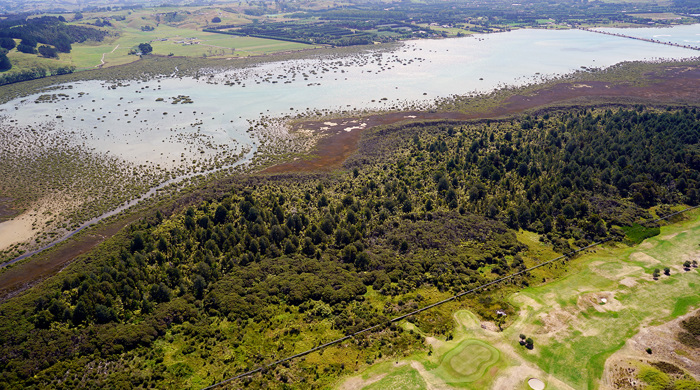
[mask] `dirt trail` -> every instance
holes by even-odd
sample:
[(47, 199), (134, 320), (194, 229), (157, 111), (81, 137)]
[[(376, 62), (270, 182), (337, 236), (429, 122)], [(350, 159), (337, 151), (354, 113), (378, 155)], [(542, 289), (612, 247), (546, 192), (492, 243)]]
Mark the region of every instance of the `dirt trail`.
[(110, 54), (115, 52), (114, 51), (119, 47), (119, 43), (111, 52), (107, 53), (108, 52), (103, 53), (101, 59), (101, 63), (95, 66), (95, 68), (99, 68), (103, 67), (105, 63), (104, 59), (105, 59), (106, 54)]

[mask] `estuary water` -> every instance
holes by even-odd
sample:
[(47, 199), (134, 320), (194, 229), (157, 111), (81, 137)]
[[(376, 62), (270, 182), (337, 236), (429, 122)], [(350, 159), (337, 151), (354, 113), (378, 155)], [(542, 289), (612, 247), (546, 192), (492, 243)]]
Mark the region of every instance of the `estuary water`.
[[(487, 92), (503, 86), (519, 86), (586, 68), (603, 68), (625, 61), (695, 58), (700, 55), (699, 51), (579, 30), (518, 30), (510, 32), (450, 39), (408, 41), (392, 49), (374, 47), (353, 55), (325, 55), (307, 59), (265, 63), (247, 68), (204, 72), (197, 78), (168, 75), (146, 81), (136, 80), (118, 83), (98, 80), (74, 82), (0, 104), (0, 131), (41, 152), (41, 142), (49, 137), (64, 145), (81, 145), (97, 153), (117, 157), (128, 163), (167, 170), (172, 178), (132, 201), (89, 221), (38, 251), (52, 246), (84, 228), (147, 198), (166, 185), (191, 177), (194, 172), (210, 172), (219, 168), (245, 164), (254, 158), (262, 143), (287, 137), (283, 119), (307, 113), (430, 107), (436, 99)], [(677, 42), (695, 39), (700, 33), (700, 25), (662, 29)], [(0, 144), (0, 152), (12, 156), (11, 146)], [(618, 33), (633, 35), (626, 29)], [(0, 266), (19, 260), (25, 255)]]
[[(229, 156), (238, 156), (258, 147), (261, 118), (290, 116), (320, 110), (387, 109), (411, 104), (427, 106), (437, 98), (489, 91), (504, 85), (521, 85), (588, 67), (604, 68), (623, 61), (691, 58), (700, 55), (698, 51), (578, 30), (518, 30), (510, 32), (449, 39), (408, 41), (394, 50), (369, 50), (360, 54), (345, 56), (321, 56), (309, 59), (266, 63), (249, 68), (212, 73), (199, 78), (166, 76), (148, 81), (135, 81), (118, 84), (108, 81), (87, 81), (74, 83), (55, 91), (41, 93), (14, 100), (0, 106), (2, 125), (12, 125), (19, 131), (51, 131), (71, 142), (82, 143), (97, 151), (112, 154), (137, 163), (160, 165), (164, 168), (190, 165), (197, 161), (225, 160)], [(662, 30), (690, 39), (700, 33), (700, 25), (674, 27)]]
[[(69, 88), (51, 92), (59, 95), (47, 98), (47, 93), (29, 96), (0, 105), (0, 112), (19, 129), (52, 129), (57, 135), (134, 162), (155, 164), (170, 167), (239, 154), (256, 146), (255, 124), (263, 117), (279, 117), (317, 110), (381, 109), (413, 104), (427, 105), (436, 98), (489, 91), (504, 85), (519, 85), (586, 67), (606, 67), (622, 61), (689, 58), (699, 55), (697, 51), (575, 30), (518, 30), (512, 32), (451, 39), (411, 41), (394, 50), (369, 50), (362, 54), (267, 63), (246, 69), (235, 69), (198, 78), (165, 77), (149, 81), (134, 81), (117, 85), (107, 81), (89, 81), (74, 83)], [(663, 30), (688, 38), (700, 33), (700, 25), (675, 27)]]

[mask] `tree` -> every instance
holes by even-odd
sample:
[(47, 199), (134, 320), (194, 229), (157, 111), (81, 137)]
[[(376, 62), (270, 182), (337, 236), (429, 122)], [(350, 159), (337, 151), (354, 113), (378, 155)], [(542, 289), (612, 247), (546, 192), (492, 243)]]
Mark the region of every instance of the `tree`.
[(216, 210), (215, 213), (214, 219), (217, 224), (225, 223), (228, 212), (228, 211), (223, 205), (219, 205)]
[(20, 43), (20, 45), (23, 45), (28, 46), (33, 48), (37, 48), (36, 47), (38, 43), (37, 39), (31, 36), (30, 36), (23, 38)]
[(532, 338), (527, 338), (525, 341), (525, 345), (527, 349), (532, 350), (534, 347), (534, 342)]
[(311, 239), (312, 238), (306, 237), (304, 240), (302, 247), (302, 253), (310, 257), (314, 255), (316, 251), (316, 248)]
[(194, 280), (193, 285), (194, 292), (197, 299), (202, 299), (205, 290), (207, 286), (207, 282), (206, 281), (201, 275), (197, 275)]
[(140, 43), (138, 46), (139, 50), (143, 56), (151, 53), (153, 50), (152, 45), (151, 47), (150, 43)]
[(58, 52), (56, 49), (46, 45), (41, 45), (38, 49), (39, 54), (44, 57), (47, 58), (58, 58)]
[(8, 57), (3, 53), (4, 54), (0, 54), (0, 72), (3, 72), (11, 69), (12, 65)]
[(37, 51), (36, 51), (35, 47), (29, 45), (23, 44), (25, 43), (21, 43), (17, 46), (17, 50), (20, 52), (28, 54), (36, 54)]
[(14, 49), (16, 47), (16, 43), (14, 39), (5, 37), (1, 38), (0, 39), (0, 47), (1, 47), (9, 51), (10, 50)]
[(150, 290), (150, 295), (151, 299), (157, 302), (166, 302), (170, 301), (171, 297), (171, 292), (169, 288), (162, 283), (152, 286)]
[(88, 315), (88, 311), (86, 306), (82, 300), (80, 300), (77, 304), (73, 311), (72, 315), (72, 319), (73, 323), (77, 325), (83, 322), (87, 319)]
[(137, 232), (132, 240), (131, 245), (131, 250), (132, 252), (136, 252), (141, 250), (145, 248), (145, 241), (142, 233), (141, 232)]
[(221, 22), (221, 18), (217, 16), (213, 18), (212, 18), (211, 22), (214, 23), (219, 23)]
[(79, 20), (83, 19), (83, 14), (79, 12), (76, 12), (74, 15), (74, 20)]
[(113, 309), (98, 303), (95, 307), (95, 318), (96, 322), (101, 323), (106, 323), (118, 320), (117, 319), (116, 314)]

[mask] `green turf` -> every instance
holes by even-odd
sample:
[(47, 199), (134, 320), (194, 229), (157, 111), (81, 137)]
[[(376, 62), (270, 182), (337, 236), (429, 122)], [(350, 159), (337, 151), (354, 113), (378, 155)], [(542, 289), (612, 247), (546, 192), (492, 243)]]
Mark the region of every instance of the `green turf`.
[(440, 365), (433, 373), (443, 378), (447, 383), (454, 384), (466, 382), (473, 382), (483, 376), (487, 369), (494, 365), (498, 361), (500, 354), (498, 350), (486, 343), (479, 340), (472, 339), (466, 340), (444, 355)]
[[(636, 246), (602, 247), (569, 263), (567, 275), (547, 284), (528, 288), (510, 297), (511, 303), (523, 313), (501, 333), (488, 333), (482, 329), (478, 317), (465, 309), (452, 314), (457, 325), (453, 331), (454, 341), (444, 341), (444, 336), (430, 342), (432, 354), (418, 353), (401, 362), (419, 363), (427, 371), (424, 375), (407, 364), (395, 365), (385, 362), (368, 368), (362, 377), (366, 380), (383, 376), (366, 389), (399, 388), (401, 384), (435, 381), (431, 386), (451, 385), (460, 388), (474, 389), (489, 388), (502, 370), (509, 366), (521, 364), (503, 355), (501, 341), (510, 343), (525, 361), (529, 361), (574, 389), (596, 389), (603, 374), (605, 361), (637, 333), (642, 325), (663, 323), (679, 316), (700, 305), (700, 294), (696, 287), (700, 282), (700, 273), (696, 270), (684, 271), (681, 264), (690, 255), (698, 253), (700, 241), (700, 211), (692, 211), (686, 221), (660, 228), (658, 234)], [(532, 250), (544, 254), (550, 250), (538, 242), (537, 237), (522, 232), (517, 236)], [(516, 343), (520, 332), (534, 339), (534, 349), (530, 351)], [(651, 276), (652, 269), (671, 267), (671, 276), (662, 275), (655, 281)], [(404, 323), (404, 329), (428, 336), (423, 330), (410, 323)], [(604, 296), (609, 300), (604, 305), (600, 299)], [(551, 381), (546, 388), (557, 387)]]
[(674, 317), (680, 316), (688, 312), (689, 308), (696, 307), (700, 306), (700, 296), (696, 294), (695, 295), (691, 295), (679, 298), (678, 298), (671, 314)]
[(422, 390), (428, 388), (425, 382), (419, 372), (408, 365), (404, 365), (397, 368), (378, 381), (364, 388), (364, 389), (369, 390)]
[[(596, 388), (598, 379), (602, 376), (605, 360), (637, 332), (642, 324), (652, 322), (665, 322), (685, 313), (700, 303), (700, 295), (694, 287), (700, 280), (698, 272), (679, 272), (683, 256), (697, 251), (700, 234), (700, 217), (694, 211), (692, 220), (675, 225), (661, 228), (660, 235), (647, 239), (642, 245), (632, 248), (602, 249), (577, 261), (584, 265), (581, 271), (546, 285), (526, 289), (512, 298), (513, 304), (526, 309), (526, 315), (504, 332), (506, 336), (514, 337), (519, 333), (534, 334), (535, 347), (532, 352), (522, 350), (523, 357), (534, 362), (545, 371), (558, 377), (577, 389)], [(612, 293), (615, 297), (605, 305), (592, 304), (585, 299), (586, 294)], [(656, 282), (650, 278), (650, 269), (672, 267), (671, 276), (661, 276)], [(556, 315), (564, 319), (556, 321)]]

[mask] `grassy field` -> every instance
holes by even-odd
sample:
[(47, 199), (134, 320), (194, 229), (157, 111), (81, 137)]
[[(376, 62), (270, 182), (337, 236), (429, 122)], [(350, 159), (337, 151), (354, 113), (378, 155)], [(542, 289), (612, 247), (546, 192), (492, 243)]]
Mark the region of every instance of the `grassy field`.
[(631, 16), (641, 18), (646, 18), (654, 20), (676, 20), (676, 19), (680, 20), (685, 18), (684, 16), (673, 13), (667, 12), (661, 13), (638, 13), (628, 14)]
[[(404, 323), (405, 329), (423, 334), (431, 352), (415, 354), (402, 361), (380, 363), (370, 367), (359, 376), (340, 383), (340, 389), (359, 388), (369, 389), (390, 388), (406, 388), (421, 389), (450, 387), (470, 389), (505, 388), (528, 389), (527, 380), (533, 376), (544, 380), (548, 389), (593, 389), (598, 387), (606, 359), (621, 347), (644, 326), (659, 325), (684, 314), (700, 305), (700, 274), (697, 269), (683, 270), (682, 262), (700, 257), (700, 212), (694, 211), (687, 214), (687, 220), (661, 229), (660, 235), (647, 239), (635, 247), (599, 248), (570, 263), (568, 275), (550, 283), (525, 289), (508, 297), (510, 303), (520, 310), (518, 317), (502, 332), (485, 330), (476, 316), (467, 310), (454, 311), (453, 339), (432, 337), (412, 323)], [(529, 246), (530, 255), (544, 259), (556, 256), (545, 246), (538, 243), (536, 233), (520, 232), (517, 239)], [(529, 350), (517, 344), (521, 333), (534, 339), (534, 348)], [(670, 276), (662, 275), (655, 281), (652, 276), (653, 269), (670, 267)], [(540, 270), (541, 275), (548, 275), (548, 270)]]
[[(640, 246), (629, 248), (605, 248), (584, 257), (578, 263), (580, 271), (547, 285), (527, 289), (511, 297), (511, 302), (522, 309), (521, 318), (504, 332), (504, 336), (512, 338), (519, 333), (532, 334), (536, 345), (532, 352), (522, 352), (523, 357), (576, 388), (595, 388), (604, 368), (605, 359), (624, 344), (627, 339), (636, 334), (642, 324), (658, 325), (685, 313), (700, 304), (700, 295), (697, 289), (700, 277), (698, 270), (683, 271), (682, 261), (699, 256), (697, 235), (700, 231), (700, 218), (697, 212), (692, 212), (692, 219), (673, 226), (663, 227), (659, 236), (647, 239)], [(654, 269), (671, 268), (670, 276), (663, 275), (655, 281), (651, 275)]]
[(249, 37), (240, 37), (228, 35), (204, 32), (192, 29), (179, 28), (162, 25), (151, 31), (143, 31), (128, 27), (122, 32), (118, 38), (96, 44), (75, 45), (70, 56), (71, 63), (80, 69), (90, 68), (100, 65), (104, 54), (105, 66), (118, 65), (138, 60), (139, 56), (129, 55), (129, 51), (134, 48), (140, 43), (151, 43), (155, 55), (166, 55), (204, 57), (234, 57), (271, 54), (276, 52), (302, 50), (317, 47), (311, 45)]
[[(136, 61), (139, 57), (128, 53), (142, 43), (151, 43), (155, 55), (168, 55), (194, 57), (233, 57), (256, 56), (314, 48), (319, 46), (274, 40), (203, 32), (203, 28), (212, 27), (218, 25), (210, 22), (213, 17), (221, 18), (219, 25), (241, 25), (251, 23), (254, 18), (242, 14), (229, 12), (215, 7), (188, 8), (185, 10), (165, 7), (126, 11), (84, 13), (82, 20), (67, 19), (71, 24), (80, 25), (90, 24), (103, 19), (109, 20), (112, 26), (102, 28), (111, 34), (101, 42), (88, 41), (74, 44), (71, 53), (60, 53), (59, 59), (47, 59), (36, 55), (20, 53), (15, 49), (8, 53), (13, 65), (13, 71), (38, 67), (51, 68), (70, 65), (75, 66), (77, 70), (86, 70), (101, 66), (111, 66), (120, 65)], [(180, 16), (175, 21), (165, 22), (165, 15), (176, 12)], [(153, 31), (143, 31), (142, 27), (153, 27)]]

